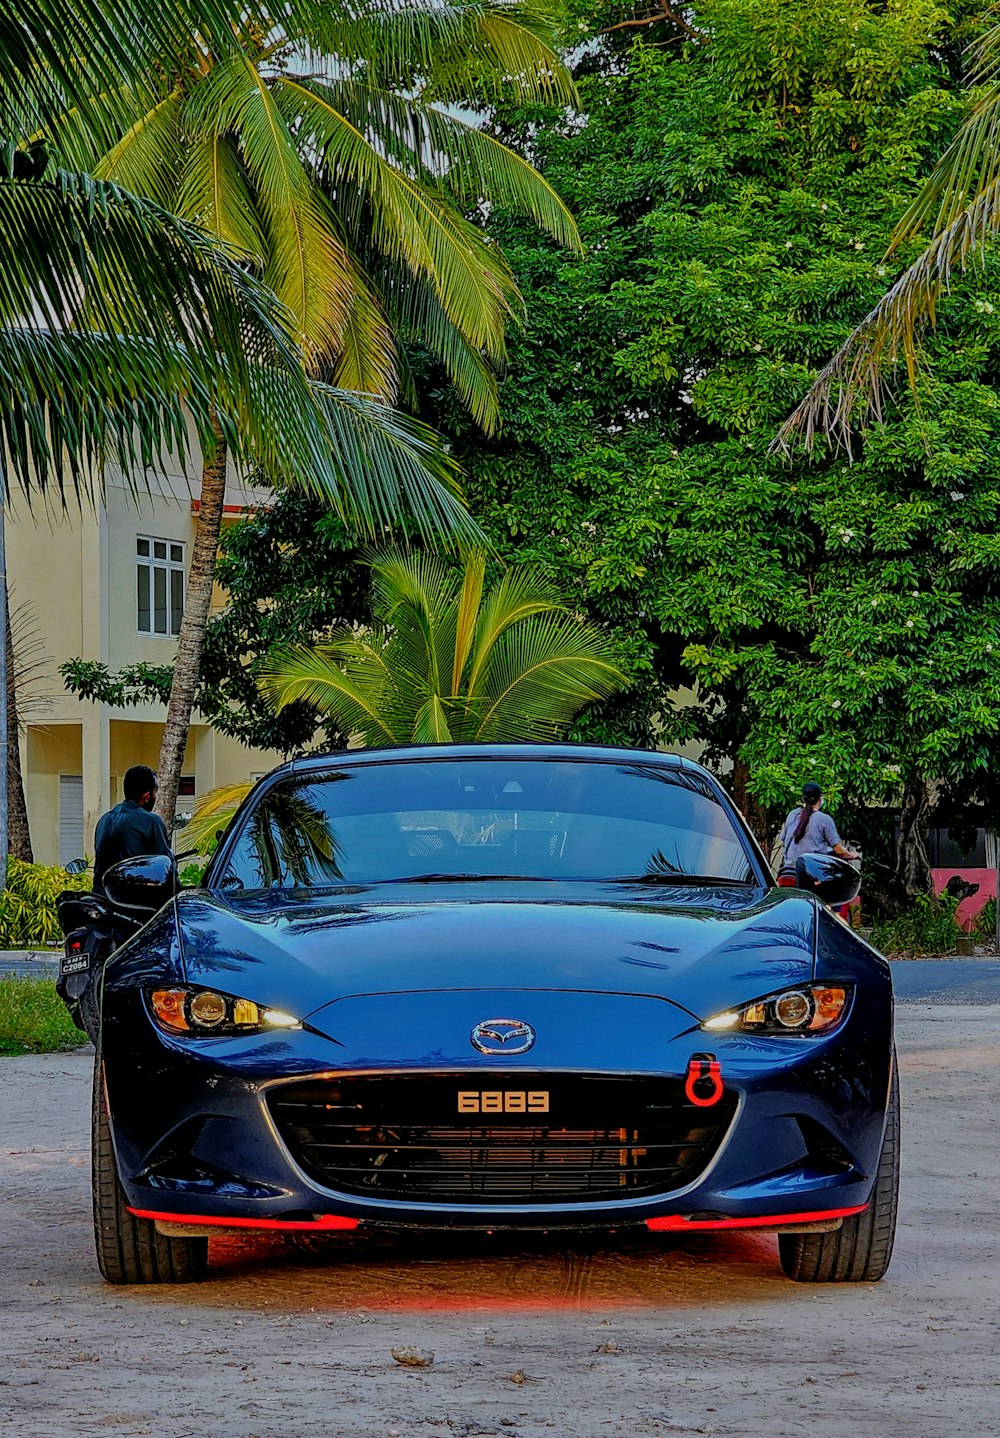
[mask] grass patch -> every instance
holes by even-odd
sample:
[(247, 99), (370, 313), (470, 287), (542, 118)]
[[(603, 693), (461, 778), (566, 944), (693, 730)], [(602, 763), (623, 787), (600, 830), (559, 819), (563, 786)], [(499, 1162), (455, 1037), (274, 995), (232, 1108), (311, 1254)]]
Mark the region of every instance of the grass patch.
[(88, 1042), (86, 1036), (74, 1026), (65, 1007), (55, 992), (53, 979), (2, 975), (0, 979), (0, 1056), (70, 1051)]

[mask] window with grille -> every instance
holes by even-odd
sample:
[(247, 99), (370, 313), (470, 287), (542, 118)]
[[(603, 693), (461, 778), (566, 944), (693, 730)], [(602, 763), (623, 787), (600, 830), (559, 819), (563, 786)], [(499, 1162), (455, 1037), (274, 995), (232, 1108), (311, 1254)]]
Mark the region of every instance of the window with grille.
[(185, 546), (181, 543), (144, 536), (137, 536), (137, 627), (140, 634), (167, 636), (177, 636), (180, 631), (184, 608)]

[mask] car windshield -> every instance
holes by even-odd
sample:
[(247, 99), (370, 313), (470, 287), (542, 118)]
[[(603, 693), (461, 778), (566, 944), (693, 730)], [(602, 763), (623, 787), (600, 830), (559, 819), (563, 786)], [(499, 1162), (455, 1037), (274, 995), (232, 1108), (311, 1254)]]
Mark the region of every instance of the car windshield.
[(228, 892), (456, 878), (479, 880), (513, 877), (541, 880), (626, 880), (649, 883), (754, 882), (748, 847), (708, 779), (696, 772), (649, 763), (483, 757), (368, 763), (286, 778), (264, 791), (243, 815), (237, 835), (215, 884)]

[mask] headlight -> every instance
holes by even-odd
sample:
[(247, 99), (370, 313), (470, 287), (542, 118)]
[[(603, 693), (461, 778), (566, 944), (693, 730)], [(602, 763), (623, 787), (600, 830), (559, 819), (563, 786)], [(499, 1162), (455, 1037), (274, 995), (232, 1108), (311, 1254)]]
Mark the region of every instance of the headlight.
[(285, 1012), (258, 1006), (254, 1001), (222, 994), (208, 989), (173, 988), (153, 990), (149, 996), (152, 1011), (159, 1025), (172, 1033), (188, 1033), (195, 1035), (250, 1033), (271, 1030), (301, 1028), (301, 1023)]
[(701, 1028), (715, 1032), (735, 1032), (787, 1036), (811, 1035), (828, 1033), (846, 1017), (850, 992), (847, 987), (808, 983), (756, 1000), (741, 1007), (721, 1013), (705, 1021)]

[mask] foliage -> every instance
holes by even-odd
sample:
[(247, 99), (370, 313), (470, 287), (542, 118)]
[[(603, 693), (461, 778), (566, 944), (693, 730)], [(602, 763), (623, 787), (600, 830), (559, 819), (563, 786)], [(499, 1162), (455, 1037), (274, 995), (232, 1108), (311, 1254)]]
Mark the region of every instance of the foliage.
[(0, 978), (0, 1056), (67, 1051), (80, 1047), (87, 1042), (87, 1036), (74, 1026), (65, 1006), (57, 996), (52, 979), (3, 974)]
[[(503, 443), (476, 437), (440, 388), (429, 395), (471, 477), (471, 498), (501, 552), (541, 566), (595, 617), (625, 637), (635, 704), (656, 715), (661, 742), (700, 741), (709, 763), (747, 773), (750, 794), (777, 811), (788, 811), (805, 776), (820, 779), (848, 822), (854, 805), (897, 802), (904, 782), (943, 778), (957, 800), (976, 789), (988, 802), (1000, 758), (1000, 548), (994, 520), (1000, 496), (1000, 308), (990, 300), (997, 266), (958, 285), (928, 349), (919, 405), (906, 397), (854, 460), (822, 448), (787, 462), (767, 453), (777, 425), (825, 357), (885, 289), (883, 251), (921, 173), (966, 113), (967, 99), (943, 61), (953, 33), (927, 0), (828, 6), (817, 0), (699, 0), (692, 19), (712, 44), (623, 30), (583, 52), (578, 77), (585, 123), (534, 110), (509, 125), (576, 213), (588, 251), (583, 258), (560, 254), (505, 216), (493, 220), (525, 292), (531, 318), (502, 388)], [(630, 732), (611, 712), (604, 733)]]
[(990, 898), (976, 916), (972, 931), (974, 936), (978, 942), (992, 949), (996, 943), (996, 898)]
[[(497, 203), (530, 217), (560, 243), (578, 247), (575, 225), (553, 189), (524, 159), (456, 111), (454, 102), (511, 94), (523, 99), (573, 100), (573, 84), (548, 39), (546, 7), (521, 8), (499, 0), (434, 12), (419, 0), (377, 0), (359, 12), (328, 6), (322, 38), (273, 19), (263, 27), (253, 15), (237, 28), (238, 54), (228, 42), (221, 51), (194, 31), (184, 59), (165, 66), (158, 94), (150, 98), (147, 85), (121, 91), (118, 142), (103, 151), (65, 125), (60, 137), (75, 165), (151, 198), (213, 233), (272, 289), (293, 317), (309, 370), (347, 389), (394, 398), (398, 388), (396, 333), (413, 332), (435, 352), (479, 423), (492, 425), (496, 417), (495, 383), (489, 366), (504, 360), (506, 329), (519, 310), (518, 291), (502, 253), (466, 214), (479, 203)], [(454, 21), (465, 31), (466, 54), (459, 54)]]
[(803, 430), (809, 440), (817, 426), (850, 443), (851, 424), (881, 417), (888, 392), (885, 370), (903, 354), (911, 387), (916, 390), (920, 337), (928, 324), (934, 325), (939, 309), (946, 302), (954, 274), (982, 262), (1000, 228), (1000, 206), (997, 202), (1000, 156), (996, 127), (1000, 106), (1000, 73), (996, 64), (1000, 48), (1000, 27), (995, 6), (990, 9), (971, 49), (967, 80), (973, 103), (961, 126), (894, 228), (887, 250), (887, 259), (919, 242), (924, 246), (823, 369), (804, 400), (782, 428), (782, 441)]
[(86, 890), (92, 881), (92, 876), (69, 874), (61, 867), (27, 863), (12, 857), (8, 860), (6, 888), (0, 892), (0, 949), (27, 949), (51, 945), (61, 938), (56, 909), (56, 900), (63, 890)]
[(917, 957), (925, 955), (939, 955), (953, 952), (961, 931), (956, 920), (957, 901), (943, 894), (938, 900), (922, 894), (915, 898), (912, 908), (896, 917), (876, 924), (872, 930), (871, 943), (887, 956), (903, 955)]
[(569, 611), (554, 588), (527, 566), (512, 567), (486, 587), (486, 557), (481, 551), (467, 554), (461, 572), (432, 556), (415, 551), (387, 550), (372, 557), (373, 623), (363, 628), (341, 630), (320, 646), (273, 651), (261, 667), (261, 688), (278, 710), (302, 699), (333, 718), (344, 732), (361, 736), (367, 745), (463, 741), (512, 741), (551, 737), (563, 733), (575, 714), (588, 703), (612, 694), (625, 683), (605, 635)]
[(178, 868), (178, 881), (181, 887), (200, 887), (205, 867), (205, 862), (192, 861)]
[[(370, 398), (306, 379), (298, 335), (283, 303), (233, 248), (207, 233), (198, 214), (190, 221), (168, 212), (159, 201), (51, 162), (98, 149), (127, 121), (126, 92), (143, 101), (187, 53), (192, 25), (226, 67), (241, 57), (226, 0), (167, 1), (154, 23), (138, 20), (131, 0), (113, 8), (99, 0), (72, 0), (53, 23), (51, 0), (12, 14), (4, 0), (0, 74), (0, 249), (0, 371), (0, 436), (5, 448), (5, 477), (32, 497), (52, 490), (61, 504), (70, 492), (93, 498), (96, 478), (110, 459), (132, 477), (173, 453), (185, 459), (194, 435), (209, 456), (219, 433), (242, 468), (264, 463), (274, 481), (297, 481), (373, 526), (408, 505), (423, 529), (471, 529), (456, 496), (456, 469), (426, 429)], [(294, 0), (288, 19), (321, 13), (306, 0)], [(26, 74), (15, 56), (33, 54)], [(78, 47), (93, 43), (83, 64)]]

